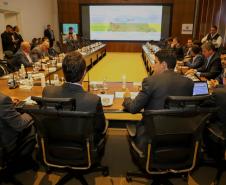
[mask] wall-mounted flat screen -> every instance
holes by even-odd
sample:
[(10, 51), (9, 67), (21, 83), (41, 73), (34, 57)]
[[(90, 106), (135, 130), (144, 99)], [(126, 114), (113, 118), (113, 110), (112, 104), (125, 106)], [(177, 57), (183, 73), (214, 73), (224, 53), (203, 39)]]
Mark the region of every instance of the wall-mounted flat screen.
[(78, 24), (73, 23), (75, 24), (69, 23), (63, 23), (62, 26), (62, 33), (64, 34), (68, 34), (69, 32), (69, 28), (72, 27), (74, 32), (74, 33), (78, 34)]
[(124, 41), (145, 41), (154, 40), (158, 41), (162, 38), (165, 38), (169, 36), (170, 25), (171, 17), (171, 6), (164, 5), (82, 5), (82, 31), (83, 35), (91, 40), (117, 40)]

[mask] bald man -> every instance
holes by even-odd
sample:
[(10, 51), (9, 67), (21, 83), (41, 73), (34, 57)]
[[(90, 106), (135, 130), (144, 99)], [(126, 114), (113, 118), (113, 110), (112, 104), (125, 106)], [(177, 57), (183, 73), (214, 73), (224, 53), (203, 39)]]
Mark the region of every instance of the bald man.
[(32, 59), (30, 55), (30, 47), (31, 47), (29, 42), (27, 41), (23, 41), (21, 44), (20, 48), (15, 54), (13, 57), (12, 62), (13, 67), (14, 65), (14, 71), (15, 71), (19, 70), (22, 64), (26, 67), (29, 67), (33, 65), (33, 63)]
[(31, 54), (33, 62), (36, 62), (40, 59), (47, 57), (49, 57), (48, 50), (50, 46), (49, 41), (46, 40), (44, 41), (39, 45), (32, 49)]

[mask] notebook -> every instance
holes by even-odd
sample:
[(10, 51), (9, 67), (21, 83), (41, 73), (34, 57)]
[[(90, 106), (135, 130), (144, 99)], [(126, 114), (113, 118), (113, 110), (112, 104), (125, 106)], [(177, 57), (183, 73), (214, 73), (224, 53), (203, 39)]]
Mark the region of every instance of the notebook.
[(208, 95), (209, 93), (208, 86), (207, 82), (203, 82), (197, 81), (198, 82), (194, 82), (193, 92), (193, 96), (202, 95)]

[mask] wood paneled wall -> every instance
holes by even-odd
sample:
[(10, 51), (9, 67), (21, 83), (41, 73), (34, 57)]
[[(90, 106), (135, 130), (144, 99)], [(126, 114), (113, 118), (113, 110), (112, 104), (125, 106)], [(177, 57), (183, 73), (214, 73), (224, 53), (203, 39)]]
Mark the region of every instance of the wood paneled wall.
[[(173, 5), (172, 25), (172, 29), (171, 30), (172, 36), (176, 36), (179, 37), (183, 44), (184, 43), (185, 43), (187, 39), (192, 37), (192, 35), (181, 35), (181, 30), (182, 24), (192, 24), (194, 19), (195, 9), (195, 4), (196, 0), (58, 0), (58, 2), (59, 22), (61, 23), (65, 22), (72, 23), (77, 22), (75, 23), (80, 23), (80, 14), (79, 10), (80, 4), (99, 4), (97, 3), (104, 4), (140, 4), (152, 4), (159, 3), (163, 4), (165, 3), (169, 4), (169, 3)], [(141, 51), (141, 47), (142, 43), (134, 42), (109, 42), (108, 41), (107, 46), (108, 51), (132, 52), (137, 52)]]
[(224, 41), (224, 45), (226, 45), (226, 1), (224, 0), (198, 0), (199, 8), (199, 24), (200, 26), (198, 30), (197, 31), (197, 38), (200, 39), (208, 33), (210, 29), (211, 25), (215, 25), (218, 27), (218, 31), (221, 35)]

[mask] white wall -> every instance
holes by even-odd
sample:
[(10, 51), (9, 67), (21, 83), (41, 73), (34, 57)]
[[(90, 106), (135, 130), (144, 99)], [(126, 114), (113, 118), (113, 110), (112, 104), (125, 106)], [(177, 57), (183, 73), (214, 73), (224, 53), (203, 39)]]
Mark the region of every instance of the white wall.
[[(26, 40), (31, 41), (32, 38), (37, 37), (43, 37), (43, 32), (47, 24), (51, 24), (55, 34), (56, 39), (60, 38), (59, 37), (58, 15), (57, 2), (57, 0), (0, 0), (0, 9), (12, 11), (19, 13), (18, 15), (20, 31), (25, 41)], [(0, 30), (1, 34), (3, 30)]]

